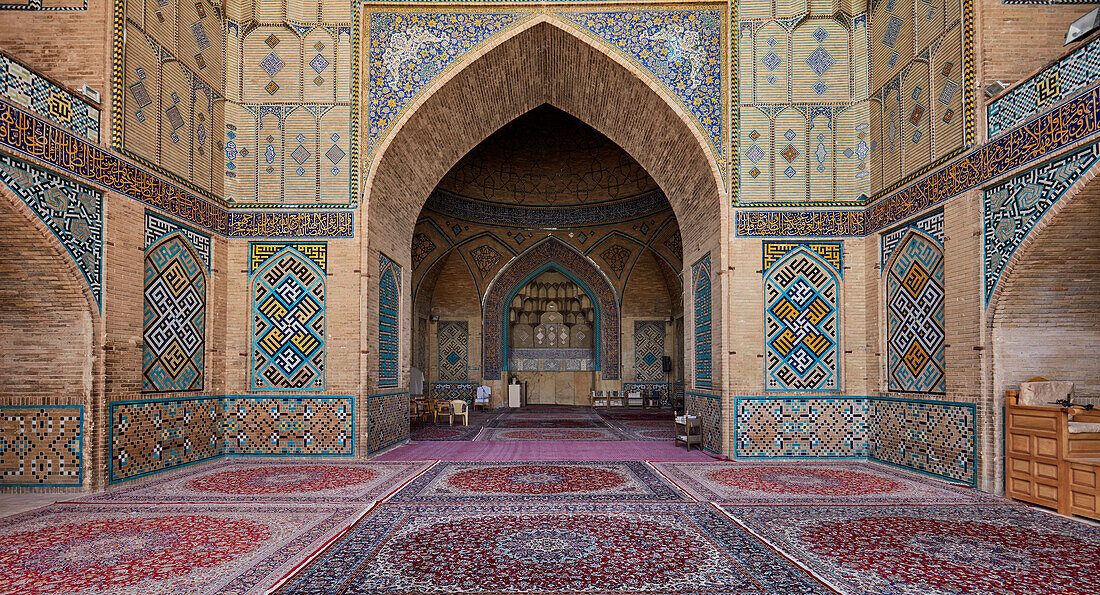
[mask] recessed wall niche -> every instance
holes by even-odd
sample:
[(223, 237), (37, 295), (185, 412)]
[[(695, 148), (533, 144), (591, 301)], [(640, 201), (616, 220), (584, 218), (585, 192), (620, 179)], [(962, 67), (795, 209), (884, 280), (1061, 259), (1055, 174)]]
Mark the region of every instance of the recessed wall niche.
[(594, 369), (593, 330), (596, 324), (596, 313), (592, 300), (584, 290), (569, 277), (554, 269), (549, 269), (535, 277), (517, 292), (511, 301), (508, 312), (509, 334), (509, 369), (513, 371), (590, 371)]

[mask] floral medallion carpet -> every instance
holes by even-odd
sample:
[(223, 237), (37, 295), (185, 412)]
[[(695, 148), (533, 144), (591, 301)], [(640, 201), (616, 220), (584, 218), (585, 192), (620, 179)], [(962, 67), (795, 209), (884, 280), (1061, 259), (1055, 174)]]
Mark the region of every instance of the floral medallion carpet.
[(632, 594), (672, 593), (755, 594), (826, 594), (834, 591), (743, 529), (711, 504), (526, 503), (505, 505), (383, 505), (281, 588), (280, 593), (307, 594), (425, 593)]
[(279, 577), (295, 568), (354, 521), (358, 509), (349, 505), (285, 504), (211, 504), (169, 505), (59, 504), (0, 520), (0, 593), (28, 595), (50, 593), (139, 595), (187, 593), (261, 593), (273, 586)]
[(899, 469), (867, 462), (829, 461), (785, 461), (731, 462), (692, 462), (654, 463), (656, 468), (679, 487), (699, 500), (730, 504), (903, 504), (976, 503), (1002, 500), (970, 488), (955, 486), (936, 479)]
[(428, 468), (429, 462), (382, 462), (349, 460), (337, 462), (332, 459), (277, 459), (252, 457), (225, 459), (185, 469), (173, 474), (107, 491), (83, 500), (93, 502), (340, 502), (370, 504), (392, 492), (414, 474)]
[(989, 595), (1083, 595), (1100, 593), (1100, 528), (1035, 509), (1013, 505), (940, 506), (756, 507), (727, 507), (727, 511), (759, 536), (772, 543), (845, 593), (887, 595)]
[(417, 477), (390, 498), (388, 502), (475, 503), (497, 500), (514, 502), (543, 501), (685, 501), (685, 495), (651, 469), (647, 463), (635, 461), (600, 462), (594, 461), (553, 462), (441, 462)]

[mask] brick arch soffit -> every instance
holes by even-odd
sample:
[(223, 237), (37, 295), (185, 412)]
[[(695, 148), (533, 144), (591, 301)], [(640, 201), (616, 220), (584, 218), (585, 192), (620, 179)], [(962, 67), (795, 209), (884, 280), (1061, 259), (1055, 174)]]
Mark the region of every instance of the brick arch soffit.
[(536, 243), (506, 264), (491, 282), (483, 300), (483, 376), (489, 380), (499, 379), (505, 363), (507, 346), (507, 330), (505, 322), (507, 308), (516, 292), (535, 276), (550, 268), (555, 268), (575, 280), (593, 301), (597, 310), (597, 356), (604, 379), (617, 379), (619, 375), (620, 343), (620, 315), (618, 295), (609, 279), (591, 260), (564, 242), (551, 236)]
[[(1028, 263), (1035, 245), (1054, 235), (1058, 229), (1047, 231), (1056, 226), (1063, 220), (1062, 212), (1070, 209), (1078, 202), (1077, 198), (1087, 192), (1100, 193), (1100, 160), (1089, 168), (1069, 191), (1054, 203), (1023, 238), (1002, 272), (985, 307), (985, 325), (991, 333), (998, 318), (998, 314), (1004, 307), (1005, 300), (1013, 295), (1005, 295), (1005, 290), (1009, 285), (1010, 280), (1018, 269)], [(1039, 164), (1026, 168), (1021, 172), (1016, 172), (1014, 176), (1043, 165)], [(1064, 156), (1081, 149), (1078, 147), (1062, 154)], [(984, 193), (986, 188), (995, 184), (988, 184), (979, 191)], [(982, 233), (987, 233), (983, 223)]]
[[(412, 148), (400, 146), (404, 136), (417, 134), (417, 127), (430, 129), (429, 123), (439, 121), (421, 112), (431, 112), (431, 104), (447, 101), (446, 96), (461, 92), (465, 95), (484, 95), (477, 89), (478, 81), (463, 81), (462, 88), (456, 88), (453, 82), (472, 68), (493, 61), (504, 46), (526, 35), (535, 35), (539, 27), (549, 27), (565, 34), (630, 75), (630, 79), (648, 90), (666, 110), (665, 115), (676, 120), (680, 130), (687, 131), (693, 142), (689, 152), (706, 165), (705, 176), (697, 175), (678, 199), (666, 193), (678, 222), (694, 222), (687, 211), (690, 203), (713, 202), (713, 213), (704, 207), (695, 218), (703, 230), (714, 225), (706, 221), (719, 219), (728, 194), (718, 166), (720, 158), (678, 105), (676, 99), (608, 43), (591, 38), (569, 23), (552, 15), (542, 14), (530, 18), (493, 36), (482, 49), (469, 52), (427, 86), (396, 122), (376, 150), (363, 184), (362, 204), (367, 208), (363, 233), (364, 242), (368, 242), (375, 225), (383, 225), (391, 211), (401, 211), (399, 204), (415, 202), (414, 211), (405, 221), (389, 221), (401, 226), (400, 237), (411, 236), (418, 216), (429, 194), (452, 166), (480, 142), (504, 125), (543, 103), (548, 103), (592, 126), (630, 154), (662, 186), (660, 178), (677, 178), (687, 182), (683, 159), (657, 158), (663, 167), (648, 166), (619, 140), (628, 133), (626, 124), (614, 130), (607, 129), (608, 122), (593, 122), (552, 100), (548, 92), (545, 101), (525, 108), (499, 122), (464, 135), (447, 134), (452, 138), (459, 137), (457, 153), (422, 192), (409, 188), (418, 184), (399, 184), (412, 179), (405, 174), (418, 170)], [(378, 185), (392, 177), (405, 197), (374, 196), (375, 192), (394, 192)], [(572, 88), (591, 86), (587, 80), (569, 84), (560, 95), (575, 95)], [(648, 152), (663, 156), (669, 153), (667, 147), (657, 146)], [(554, 64), (576, 63), (565, 56), (555, 56)], [(695, 165), (689, 163), (688, 170), (699, 170)], [(721, 236), (721, 224), (714, 235)], [(562, 91), (551, 86), (548, 91)], [(437, 132), (432, 140), (440, 140)], [(405, 247), (398, 247), (402, 255)]]
[[(12, 190), (0, 182), (0, 194), (7, 203), (13, 217), (22, 217), (21, 225), (27, 229), (29, 233), (41, 240), (45, 247), (52, 252), (61, 268), (65, 271), (68, 286), (75, 292), (80, 294), (86, 311), (90, 314), (92, 322), (92, 338), (93, 344), (100, 338), (98, 322), (101, 318), (101, 311), (95, 297), (69, 252), (49, 229), (44, 229), (44, 226), (26, 204), (14, 194)], [(102, 284), (102, 291), (106, 294), (106, 283)]]

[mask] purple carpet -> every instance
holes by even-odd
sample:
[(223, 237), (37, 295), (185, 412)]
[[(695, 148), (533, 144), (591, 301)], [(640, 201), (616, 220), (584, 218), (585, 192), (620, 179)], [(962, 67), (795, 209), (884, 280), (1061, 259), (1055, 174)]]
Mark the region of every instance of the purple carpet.
[(553, 441), (501, 442), (440, 442), (419, 442), (406, 444), (373, 459), (379, 461), (404, 461), (427, 460), (460, 461), (550, 461), (573, 460), (608, 461), (641, 460), (660, 461), (710, 461), (714, 459), (698, 450), (687, 451), (684, 447), (676, 447), (670, 442), (646, 441), (588, 442)]

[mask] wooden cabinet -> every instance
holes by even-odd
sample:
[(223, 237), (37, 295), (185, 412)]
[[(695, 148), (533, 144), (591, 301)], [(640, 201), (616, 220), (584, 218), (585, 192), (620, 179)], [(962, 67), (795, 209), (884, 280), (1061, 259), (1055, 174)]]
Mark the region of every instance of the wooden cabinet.
[[(1100, 475), (1100, 432), (1070, 433), (1069, 428), (1071, 410), (1057, 407), (1018, 406), (1013, 395), (1006, 399), (1006, 426), (1005, 485), (1006, 495), (1010, 498), (1052, 508), (1063, 514), (1073, 514), (1100, 520), (1098, 486)], [(1100, 415), (1093, 413), (1077, 413), (1071, 420), (1082, 422), (1098, 421)]]

